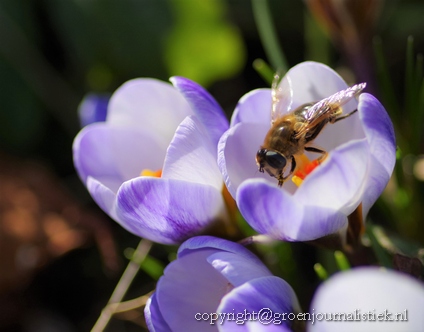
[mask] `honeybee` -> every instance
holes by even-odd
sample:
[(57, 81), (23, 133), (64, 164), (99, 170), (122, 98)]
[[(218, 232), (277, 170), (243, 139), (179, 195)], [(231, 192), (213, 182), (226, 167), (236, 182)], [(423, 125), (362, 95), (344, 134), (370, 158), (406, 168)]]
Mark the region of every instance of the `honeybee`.
[[(365, 87), (366, 83), (358, 84), (336, 93), (320, 101), (307, 103), (300, 106), (288, 114), (280, 116), (279, 111), (279, 105), (282, 89), (278, 84), (279, 76), (276, 74), (272, 87), (272, 94), (271, 127), (266, 136), (263, 144), (258, 151), (256, 155), (256, 162), (260, 172), (266, 171), (270, 176), (275, 177), (278, 181), (278, 186), (282, 186), (285, 180), (290, 177), (296, 168), (296, 156), (300, 156), (306, 151), (321, 154), (320, 158), (324, 158), (328, 152), (312, 145), (311, 143), (320, 133), (327, 123), (332, 124), (349, 117), (358, 110), (355, 110), (347, 114), (343, 114), (342, 106), (354, 98), (358, 96)], [(285, 175), (286, 166), (290, 163), (290, 171)]]

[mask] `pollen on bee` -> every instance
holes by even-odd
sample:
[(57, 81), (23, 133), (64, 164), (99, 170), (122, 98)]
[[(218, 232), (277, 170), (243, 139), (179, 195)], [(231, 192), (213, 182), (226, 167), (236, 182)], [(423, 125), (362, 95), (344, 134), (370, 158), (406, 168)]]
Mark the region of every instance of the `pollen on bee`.
[(292, 180), (292, 181), (295, 185), (299, 187), (302, 184), (303, 180), (303, 179), (295, 175), (294, 175), (291, 180)]
[(299, 187), (307, 176), (321, 163), (321, 161), (317, 159), (310, 161), (308, 157), (304, 154), (303, 154), (296, 160), (298, 161), (296, 169), (291, 179), (294, 184)]
[(144, 176), (157, 177), (161, 177), (162, 173), (162, 170), (160, 169), (155, 171), (148, 169), (143, 169), (140, 174), (140, 176)]

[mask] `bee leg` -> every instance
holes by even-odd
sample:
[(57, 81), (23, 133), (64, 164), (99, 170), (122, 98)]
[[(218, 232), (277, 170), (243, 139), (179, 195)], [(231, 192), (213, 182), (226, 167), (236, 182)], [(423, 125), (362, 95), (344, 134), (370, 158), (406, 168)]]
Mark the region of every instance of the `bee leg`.
[(291, 168), (289, 174), (286, 176), (284, 176), (282, 172), (279, 174), (278, 181), (278, 186), (280, 187), (282, 186), (284, 182), (294, 171), (296, 167), (296, 162), (294, 156), (292, 156), (291, 159)]
[(304, 148), (305, 150), (311, 152), (323, 154), (318, 158), (317, 159), (320, 163), (326, 158), (328, 153), (324, 150), (315, 147), (309, 146)]
[(347, 118), (357, 112), (357, 109), (345, 115), (335, 118), (332, 123), (335, 123), (346, 118)]
[(309, 146), (307, 147), (304, 148), (304, 149), (309, 152), (311, 152), (323, 154), (327, 154), (327, 152), (321, 149), (315, 147)]

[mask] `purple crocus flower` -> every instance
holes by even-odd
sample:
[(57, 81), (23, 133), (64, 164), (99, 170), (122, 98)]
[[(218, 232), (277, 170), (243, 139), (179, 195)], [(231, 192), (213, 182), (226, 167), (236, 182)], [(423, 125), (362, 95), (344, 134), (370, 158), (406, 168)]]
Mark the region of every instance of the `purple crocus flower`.
[(255, 255), (241, 245), (222, 239), (209, 236), (199, 236), (190, 239), (183, 243), (179, 249), (177, 259), (169, 264), (157, 284), (156, 290), (147, 303), (145, 310), (146, 321), (150, 331), (290, 331), (291, 320), (288, 315), (283, 319), (282, 313), (295, 315), (299, 310), (298, 301), (291, 287), (283, 279), (273, 276), (270, 272)]
[[(348, 118), (333, 124), (328, 124), (314, 141), (315, 145), (324, 149), (329, 153), (326, 159), (308, 175), (299, 188), (291, 181), (286, 181), (281, 189), (277, 185), (277, 180), (266, 174), (259, 173), (255, 160), (256, 153), (263, 142), (266, 134), (270, 128), (272, 99), (270, 89), (257, 89), (241, 98), (234, 112), (229, 129), (221, 138), (218, 149), (218, 163), (229, 191), (236, 200), (242, 215), (255, 230), (276, 239), (291, 241), (307, 241), (316, 239), (339, 232), (344, 240), (348, 222), (347, 218), (362, 202), (362, 217), (364, 218), (387, 184), (395, 165), (395, 140), (393, 126), (384, 108), (376, 98), (366, 92), (359, 95), (359, 103), (353, 99), (343, 107), (344, 115), (358, 108), (358, 112)], [(280, 84), (285, 85), (287, 93), (283, 98), (281, 105), (284, 114), (307, 102), (319, 101), (348, 87), (341, 77), (331, 69), (323, 64), (312, 62), (304, 62), (290, 69)], [(318, 154), (311, 154), (310, 157), (317, 158)]]
[(78, 113), (80, 121), (81, 127), (97, 122), (102, 122), (106, 120), (107, 111), (110, 95), (105, 94), (88, 93), (83, 99), (80, 104), (78, 108)]
[(218, 141), (223, 132), (228, 128), (228, 123), (221, 108), (209, 93), (192, 81), (181, 77), (172, 77), (171, 81), (173, 85), (153, 79), (144, 78), (131, 80), (119, 88), (111, 97), (108, 108), (106, 121), (89, 125), (82, 129), (75, 139), (73, 145), (74, 163), (79, 175), (97, 204), (116, 221), (129, 231), (139, 236), (164, 244), (174, 244), (179, 243), (202, 230), (214, 220), (225, 215), (224, 205), (221, 193), (224, 184), (216, 162)]
[(424, 317), (423, 313), (424, 303), (424, 284), (408, 275), (391, 270), (385, 270), (374, 267), (363, 267), (339, 273), (332, 277), (319, 287), (312, 301), (309, 312), (311, 318), (308, 322), (308, 332), (359, 331), (382, 331), (386, 332), (393, 331), (424, 331)]

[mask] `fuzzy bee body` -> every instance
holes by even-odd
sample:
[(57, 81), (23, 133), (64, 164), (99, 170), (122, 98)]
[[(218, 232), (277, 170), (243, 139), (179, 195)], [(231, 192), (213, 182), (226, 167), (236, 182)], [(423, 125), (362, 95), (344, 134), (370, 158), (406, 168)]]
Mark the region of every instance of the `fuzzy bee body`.
[[(281, 116), (275, 111), (279, 108), (277, 104), (279, 102), (277, 86), (273, 85), (272, 125), (265, 137), (264, 142), (256, 154), (256, 162), (261, 173), (265, 171), (271, 176), (277, 178), (279, 186), (282, 186), (284, 182), (294, 171), (296, 167), (296, 156), (303, 154), (306, 151), (319, 153), (325, 156), (327, 152), (319, 148), (312, 146), (312, 142), (320, 133), (328, 123), (333, 123), (346, 118), (356, 112), (356, 110), (347, 114), (343, 114), (342, 106), (358, 95), (365, 88), (366, 84), (362, 83), (338, 92), (329, 97), (315, 103), (310, 103), (304, 104), (287, 114)], [(287, 164), (291, 164), (290, 170), (287, 175), (284, 175)]]

